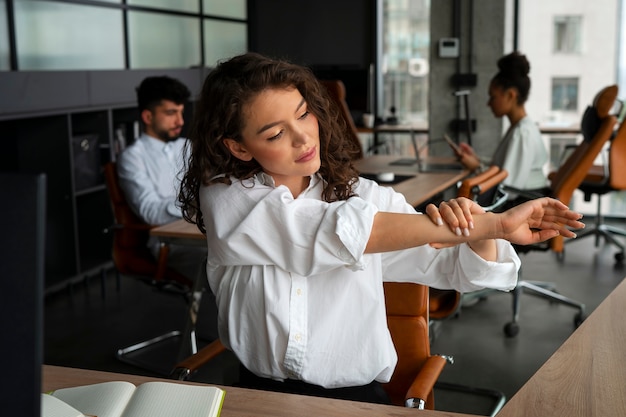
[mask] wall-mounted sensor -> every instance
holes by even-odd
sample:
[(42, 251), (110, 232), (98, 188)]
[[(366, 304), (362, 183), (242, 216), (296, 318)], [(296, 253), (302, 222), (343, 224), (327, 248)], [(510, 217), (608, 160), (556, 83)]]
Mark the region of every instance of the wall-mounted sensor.
[(444, 58), (455, 58), (459, 57), (459, 38), (441, 38), (439, 41), (439, 57)]

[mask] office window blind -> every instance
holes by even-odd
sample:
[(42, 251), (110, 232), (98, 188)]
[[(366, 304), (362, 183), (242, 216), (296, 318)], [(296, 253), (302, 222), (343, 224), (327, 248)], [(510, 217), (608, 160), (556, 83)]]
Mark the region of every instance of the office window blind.
[(213, 67), (218, 61), (247, 51), (247, 26), (246, 24), (206, 19), (204, 25), (204, 38), (205, 62), (207, 67)]
[(148, 68), (186, 68), (201, 65), (200, 46), (200, 22), (198, 18), (147, 12), (128, 11), (128, 20), (129, 54), (130, 60), (129, 65), (131, 69)]
[(81, 5), (43, 1), (14, 1), (18, 66), (20, 70), (124, 69), (124, 48), (122, 18), (122, 11), (118, 9), (98, 8)]

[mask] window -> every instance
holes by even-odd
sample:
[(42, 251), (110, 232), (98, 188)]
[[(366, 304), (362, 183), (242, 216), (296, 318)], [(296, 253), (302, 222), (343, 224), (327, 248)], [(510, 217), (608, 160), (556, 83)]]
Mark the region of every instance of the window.
[[(212, 67), (219, 60), (225, 59), (248, 50), (247, 0), (100, 0), (96, 1), (78, 0), (0, 0), (0, 71), (41, 70), (108, 70), (164, 68)], [(10, 3), (13, 7), (13, 15), (7, 15)]]
[(9, 42), (8, 29), (8, 25), (6, 11), (6, 7), (5, 0), (0, 0), (0, 71), (7, 71), (10, 67)]
[(87, 69), (124, 69), (122, 13), (120, 9), (94, 7), (47, 1), (14, 1), (18, 68), (22, 70), (64, 70)]
[(582, 16), (556, 16), (554, 19), (554, 53), (580, 54), (581, 50), (581, 28)]
[(384, 117), (395, 116), (402, 123), (416, 123), (428, 121), (428, 96), (430, 33), (430, 0), (384, 0), (383, 5), (383, 19), (382, 60), (381, 67), (383, 91), (383, 109), (377, 109), (378, 116)]
[[(180, 16), (158, 13), (129, 11), (128, 21), (130, 68), (134, 69), (149, 68), (185, 68), (201, 65), (200, 48), (200, 39), (198, 35), (200, 31), (199, 20), (191, 17)], [(167, 36), (163, 36), (164, 28), (167, 28)]]
[(552, 78), (552, 110), (570, 111), (574, 112), (578, 110), (578, 78)]
[(227, 58), (246, 52), (247, 48), (247, 26), (244, 24), (224, 21), (210, 20), (206, 19), (204, 25), (205, 66), (209, 67), (214, 67), (218, 61)]

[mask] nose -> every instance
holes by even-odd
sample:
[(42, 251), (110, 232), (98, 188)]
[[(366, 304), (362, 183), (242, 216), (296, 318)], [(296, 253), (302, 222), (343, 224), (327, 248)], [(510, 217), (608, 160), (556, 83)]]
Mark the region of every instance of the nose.
[(300, 129), (294, 129), (293, 134), (293, 145), (296, 147), (301, 146), (307, 143), (308, 139), (308, 135), (307, 134), (304, 130)]

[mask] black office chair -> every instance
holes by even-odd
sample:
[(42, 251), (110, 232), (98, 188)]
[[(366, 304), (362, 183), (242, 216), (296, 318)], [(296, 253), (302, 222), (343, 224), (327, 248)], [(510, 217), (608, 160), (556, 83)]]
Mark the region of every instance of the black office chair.
[[(137, 217), (130, 208), (119, 183), (115, 162), (110, 162), (102, 166), (115, 222), (111, 229), (114, 235), (113, 239), (112, 256), (116, 271), (119, 286), (120, 274), (137, 279), (166, 293), (182, 297), (189, 306), (194, 300), (193, 282), (188, 278), (167, 266), (167, 257), (169, 253), (169, 247), (164, 244), (161, 248), (158, 259), (154, 259), (147, 246), (150, 229), (155, 226), (147, 224)], [(122, 361), (151, 371), (166, 376), (170, 373), (167, 365), (162, 366), (146, 360), (141, 354), (147, 349), (173, 342), (183, 343), (182, 337), (188, 333), (180, 330), (173, 330), (145, 341), (139, 342), (117, 350), (116, 357)], [(195, 333), (192, 331), (190, 343), (192, 347), (196, 346)]]

